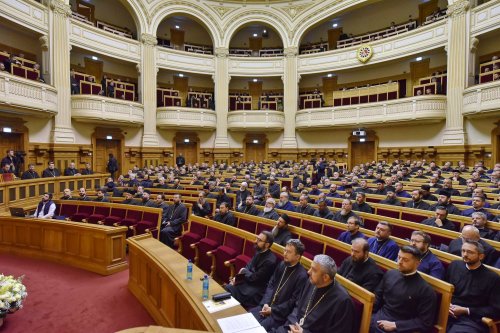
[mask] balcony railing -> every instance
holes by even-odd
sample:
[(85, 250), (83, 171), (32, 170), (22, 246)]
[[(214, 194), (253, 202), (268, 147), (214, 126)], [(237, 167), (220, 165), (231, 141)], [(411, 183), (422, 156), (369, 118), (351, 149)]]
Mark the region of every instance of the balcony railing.
[(171, 106), (169, 107), (161, 107), (157, 109), (157, 126), (160, 128), (185, 128), (200, 130), (214, 130), (217, 125), (216, 111), (204, 109)]
[(330, 107), (313, 109), (307, 109), (296, 112), (296, 129), (302, 129), (352, 126), (378, 124), (396, 122), (406, 122), (417, 121), (420, 123), (426, 121), (430, 122), (444, 120), (446, 115), (446, 96), (432, 95), (434, 96), (423, 96), (400, 99), (384, 102), (360, 104), (355, 106)]
[(35, 1), (11, 0), (0, 0), (1, 15), (23, 26), (41, 33), (47, 33), (49, 26), (49, 17), (47, 7)]
[(5, 111), (14, 111), (19, 114), (20, 113), (42, 116), (51, 116), (57, 113), (57, 92), (55, 88), (46, 84), (36, 81), (8, 74), (4, 72), (0, 72), (0, 103)]
[(228, 112), (228, 130), (245, 130), (268, 131), (279, 131), (284, 129), (285, 118), (284, 113), (285, 112), (279, 111), (249, 110), (251, 111), (232, 111)]
[(72, 95), (72, 118), (84, 122), (96, 122), (110, 124), (126, 124), (132, 126), (141, 126), (144, 122), (144, 112), (143, 105), (138, 103), (134, 102), (101, 96), (91, 95)]
[(464, 101), (463, 114), (464, 116), (485, 115), (500, 111), (500, 81), (496, 81), (474, 86), (469, 88), (464, 91)]

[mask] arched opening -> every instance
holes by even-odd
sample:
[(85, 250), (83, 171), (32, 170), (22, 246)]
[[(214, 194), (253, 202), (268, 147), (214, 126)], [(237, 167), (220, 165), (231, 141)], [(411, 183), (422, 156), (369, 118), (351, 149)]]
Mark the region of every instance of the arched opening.
[(158, 41), (158, 45), (168, 48), (201, 54), (213, 54), (213, 39), (209, 31), (203, 23), (193, 16), (182, 14), (175, 14), (167, 17), (162, 20), (158, 27), (156, 34)]
[(258, 22), (251, 22), (240, 27), (233, 35), (230, 40), (229, 47), (229, 51), (230, 55), (234, 56), (249, 57), (247, 56), (258, 57), (266, 57), (283, 56), (283, 41), (279, 33), (274, 28), (267, 24)]
[(116, 0), (70, 0), (70, 4), (73, 18), (94, 26), (105, 31), (127, 38), (138, 39), (140, 32), (139, 24), (132, 10), (123, 5), (120, 1)]

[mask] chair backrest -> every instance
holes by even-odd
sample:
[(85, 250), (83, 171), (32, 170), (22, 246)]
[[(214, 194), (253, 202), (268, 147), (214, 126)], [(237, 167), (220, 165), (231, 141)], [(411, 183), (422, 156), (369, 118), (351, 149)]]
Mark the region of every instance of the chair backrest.
[(305, 246), (304, 257), (311, 259), (313, 259), (315, 255), (319, 254), (323, 254), (323, 243), (308, 238), (301, 235), (300, 239), (301, 241), (304, 245)]
[(107, 216), (109, 215), (111, 208), (108, 206), (95, 206), (94, 213), (95, 214), (97, 214)]
[(197, 222), (193, 221), (190, 222), (190, 229), (189, 231), (202, 237), (206, 236), (207, 226)]
[(130, 209), (128, 209), (126, 214), (126, 218), (129, 219), (141, 220), (143, 212), (138, 210)]
[(93, 214), (95, 205), (78, 205), (78, 213), (88, 214), (89, 215)]
[(212, 227), (208, 227), (206, 237), (207, 238), (216, 242), (219, 244), (222, 244), (224, 239), (224, 231), (222, 231), (218, 229)]
[(238, 228), (242, 230), (249, 231), (247, 232), (255, 233), (256, 231), (257, 222), (249, 220), (243, 217), (240, 217), (238, 223)]
[(225, 233), (224, 245), (234, 250), (238, 253), (241, 253), (244, 243), (245, 240), (241, 237), (229, 233)]
[(313, 232), (321, 234), (323, 225), (320, 223), (314, 221), (304, 220), (303, 218), (302, 223), (302, 229), (308, 230)]
[(114, 216), (119, 218), (123, 218), (126, 216), (127, 210), (125, 208), (121, 208), (113, 207), (111, 209), (110, 216)]

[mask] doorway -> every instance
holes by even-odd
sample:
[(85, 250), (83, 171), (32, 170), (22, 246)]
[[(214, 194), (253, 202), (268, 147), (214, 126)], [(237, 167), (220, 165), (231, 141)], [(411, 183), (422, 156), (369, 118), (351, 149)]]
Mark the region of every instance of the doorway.
[(109, 153), (113, 154), (118, 161), (119, 169), (118, 174), (122, 174), (121, 169), (122, 171), (123, 166), (121, 158), (121, 141), (116, 139), (109, 140), (107, 139), (96, 139), (96, 146), (94, 154), (94, 159), (95, 163), (94, 168), (94, 172), (103, 173), (107, 173), (106, 169), (109, 158)]
[(370, 162), (375, 159), (375, 141), (366, 141), (364, 142), (352, 142), (351, 145), (352, 166), (358, 165), (362, 163)]

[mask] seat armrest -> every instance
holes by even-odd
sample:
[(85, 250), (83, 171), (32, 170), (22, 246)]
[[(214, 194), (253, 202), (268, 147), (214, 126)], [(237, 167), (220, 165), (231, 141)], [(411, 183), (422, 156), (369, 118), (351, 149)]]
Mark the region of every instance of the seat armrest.
[(500, 323), (500, 319), (494, 320), (490, 318), (486, 317), (483, 317), (482, 320), (483, 324), (487, 325), (489, 330), (489, 333), (498, 333), (497, 326), (498, 323)]

